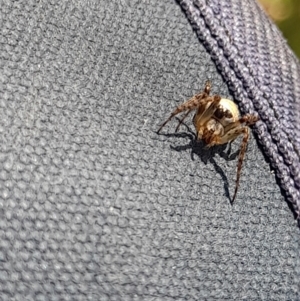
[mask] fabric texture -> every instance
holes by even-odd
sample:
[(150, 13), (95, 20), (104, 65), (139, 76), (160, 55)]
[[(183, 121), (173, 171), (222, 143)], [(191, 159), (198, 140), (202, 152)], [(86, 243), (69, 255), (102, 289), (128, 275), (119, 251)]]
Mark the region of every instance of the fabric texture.
[[(299, 300), (300, 263), (299, 258), (299, 230), (268, 161), (257, 143), (255, 136), (251, 137), (242, 171), (241, 183), (235, 204), (229, 204), (235, 185), (237, 155), (241, 140), (232, 144), (208, 149), (200, 143), (195, 143), (190, 119), (175, 133), (176, 119), (168, 124), (158, 136), (155, 131), (176, 106), (203, 89), (206, 79), (212, 80), (212, 92), (238, 101), (242, 112), (258, 112), (263, 120), (255, 130), (262, 146), (264, 134), (270, 135), (266, 120), (242, 81), (242, 74), (238, 76), (237, 86), (229, 84), (236, 74), (235, 57), (229, 64), (231, 73), (224, 73), (224, 56), (220, 63), (209, 45), (213, 25), (208, 26), (208, 19), (216, 23), (216, 17), (205, 19), (206, 13), (219, 16), (220, 22), (240, 13), (237, 8), (241, 1), (208, 1), (204, 8), (197, 1), (196, 12), (172, 0), (135, 1), (21, 0), (2, 2), (0, 6), (0, 167), (0, 300), (288, 300)], [(268, 45), (269, 40), (251, 33), (252, 14), (240, 18), (238, 24), (228, 28), (232, 41), (249, 54), (249, 65), (253, 64), (253, 52), (247, 49), (255, 42)], [(258, 63), (253, 72), (270, 75), (270, 83), (277, 78), (277, 66), (273, 64), (274, 56)], [(282, 70), (282, 86), (277, 87), (278, 91), (299, 74), (295, 65), (291, 64), (292, 69)], [(247, 1), (248, 10), (255, 6), (266, 33), (275, 32), (274, 26), (265, 18), (254, 2)], [(197, 29), (197, 37), (181, 7), (190, 18), (203, 9), (203, 13), (197, 16), (205, 26)], [(273, 104), (267, 96), (262, 97), (262, 103), (274, 117), (277, 92)], [(237, 43), (236, 36), (244, 25), (250, 32), (240, 32), (250, 44)], [(289, 99), (296, 112), (295, 96), (299, 92), (294, 84)], [(296, 137), (296, 115), (291, 115), (286, 127), (292, 127)], [(288, 52), (281, 38), (277, 41), (282, 47), (282, 56)], [(290, 110), (285, 101), (277, 110)], [(217, 39), (221, 54), (225, 46)], [(263, 66), (274, 66), (274, 74)], [(197, 40), (201, 32), (208, 39)], [(278, 178), (282, 171), (276, 168)], [(279, 156), (285, 160), (283, 150)]]

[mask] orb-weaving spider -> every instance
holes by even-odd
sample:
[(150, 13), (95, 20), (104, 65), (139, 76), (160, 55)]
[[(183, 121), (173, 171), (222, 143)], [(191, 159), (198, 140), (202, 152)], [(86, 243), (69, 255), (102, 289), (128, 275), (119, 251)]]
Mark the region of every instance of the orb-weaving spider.
[(241, 145), (237, 167), (237, 171), (236, 184), (232, 202), (235, 200), (239, 184), (242, 165), (249, 137), (249, 126), (253, 124), (260, 119), (251, 113), (240, 117), (237, 105), (231, 100), (222, 98), (218, 95), (209, 96), (211, 88), (211, 83), (207, 81), (203, 92), (197, 94), (179, 106), (172, 112), (170, 116), (160, 127), (157, 133), (176, 115), (183, 112), (186, 112), (180, 120), (175, 131), (177, 132), (180, 126), (188, 115), (193, 111), (196, 110), (193, 120), (197, 135), (198, 140), (202, 139), (207, 146), (209, 147), (222, 144), (235, 140), (239, 135), (243, 135), (243, 139)]

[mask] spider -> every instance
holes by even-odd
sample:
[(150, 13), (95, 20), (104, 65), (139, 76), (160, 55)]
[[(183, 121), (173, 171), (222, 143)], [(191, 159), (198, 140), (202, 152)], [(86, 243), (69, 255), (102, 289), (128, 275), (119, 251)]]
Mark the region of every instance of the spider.
[(219, 145), (231, 142), (236, 139), (239, 135), (243, 135), (237, 166), (237, 172), (235, 189), (232, 201), (233, 204), (238, 190), (242, 166), (249, 138), (249, 126), (257, 122), (259, 118), (251, 113), (240, 117), (237, 105), (231, 100), (222, 98), (218, 95), (210, 96), (211, 85), (210, 81), (206, 81), (204, 90), (177, 107), (171, 114), (167, 120), (161, 125), (157, 132), (158, 134), (165, 125), (176, 115), (180, 113), (186, 112), (180, 120), (176, 128), (175, 132), (177, 132), (180, 126), (188, 115), (193, 111), (196, 110), (193, 120), (193, 123), (195, 127), (197, 140), (202, 139), (207, 146), (211, 147), (215, 145)]

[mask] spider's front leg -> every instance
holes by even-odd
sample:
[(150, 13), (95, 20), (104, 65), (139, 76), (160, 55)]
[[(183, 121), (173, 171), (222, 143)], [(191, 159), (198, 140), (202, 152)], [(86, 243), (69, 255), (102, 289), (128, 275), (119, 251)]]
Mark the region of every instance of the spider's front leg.
[(188, 110), (186, 114), (180, 119), (177, 126), (175, 130), (175, 132), (178, 132), (180, 126), (184, 121), (188, 115), (192, 112), (192, 109), (191, 109), (189, 110)]
[(248, 126), (252, 125), (258, 121), (259, 119), (260, 118), (252, 114), (248, 114), (243, 116), (236, 121), (228, 124), (224, 129), (224, 133), (222, 136), (216, 135), (212, 136), (208, 142), (208, 146), (210, 147), (214, 145), (219, 145), (227, 143), (234, 140), (240, 135), (244, 133), (246, 127), (248, 130)]
[(244, 124), (245, 125), (249, 126), (255, 124), (259, 119), (259, 117), (255, 115), (251, 114), (246, 114), (248, 115), (245, 115), (240, 118), (235, 122), (230, 123), (230, 124), (225, 127), (225, 134), (230, 132), (231, 129), (236, 128)]
[(157, 132), (158, 134), (164, 126), (175, 116), (181, 113), (181, 112), (188, 111), (183, 117), (180, 121), (178, 127), (177, 125), (176, 131), (177, 131), (179, 127), (184, 120), (192, 110), (196, 109), (198, 107), (202, 105), (200, 104), (207, 102), (206, 98), (207, 99), (209, 95), (211, 88), (211, 82), (207, 81), (204, 88), (203, 92), (197, 94), (182, 104), (177, 107), (171, 114), (167, 120), (161, 125)]

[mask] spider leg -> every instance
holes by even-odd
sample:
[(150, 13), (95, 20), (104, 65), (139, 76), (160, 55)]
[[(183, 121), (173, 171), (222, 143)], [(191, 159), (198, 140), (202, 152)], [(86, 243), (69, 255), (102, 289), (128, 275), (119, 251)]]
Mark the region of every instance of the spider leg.
[(239, 135), (243, 134), (247, 129), (248, 132), (248, 126), (253, 124), (260, 119), (256, 116), (251, 114), (247, 114), (235, 122), (229, 124), (224, 128), (224, 132), (223, 136), (214, 135), (211, 139), (212, 140), (208, 143), (210, 147), (214, 145), (218, 145), (227, 143), (236, 139)]
[(234, 202), (238, 190), (241, 172), (242, 166), (249, 138), (249, 128), (246, 126), (240, 126), (231, 129), (221, 137), (215, 135), (211, 137), (211, 141), (209, 145), (208, 146), (223, 144), (227, 143), (227, 142), (235, 140), (239, 135), (243, 135), (243, 138), (239, 155), (237, 167), (237, 173), (236, 184), (234, 194), (232, 199), (232, 203)]
[(204, 125), (207, 121), (211, 119), (212, 116), (215, 112), (220, 102), (221, 98), (219, 95), (214, 95), (216, 96), (211, 97), (211, 103), (202, 113), (195, 117), (199, 124)]
[(210, 80), (207, 80), (205, 84), (205, 87), (203, 92), (207, 94), (207, 97), (210, 93), (211, 89), (211, 84)]
[(232, 129), (241, 126), (243, 124), (247, 125), (248, 126), (252, 125), (259, 120), (259, 119), (260, 118), (255, 115), (251, 114), (247, 114), (247, 115), (242, 116), (238, 121), (231, 123), (225, 127), (225, 133), (227, 133)]
[[(201, 138), (201, 132), (200, 130), (203, 126), (206, 123), (210, 120), (212, 116), (215, 112), (222, 98), (218, 95), (217, 95), (207, 98), (207, 103), (211, 102), (208, 106), (207, 104), (205, 109), (203, 106), (199, 106), (198, 110), (194, 117), (193, 121), (197, 132), (198, 140)], [(209, 135), (213, 135), (213, 131), (212, 133), (211, 130)]]
[(249, 138), (249, 129), (248, 127), (244, 127), (243, 126), (241, 134), (242, 132), (244, 136), (242, 141), (241, 148), (238, 160), (237, 170), (237, 174), (236, 183), (234, 194), (232, 199), (232, 203), (234, 202), (238, 190), (240, 178), (242, 166)]
[(180, 120), (175, 130), (175, 132), (177, 132), (180, 126), (188, 115), (189, 115), (192, 110), (189, 110)]
[(157, 132), (158, 134), (164, 126), (175, 116), (180, 113), (188, 110), (189, 111), (196, 109), (198, 106), (204, 103), (206, 103), (206, 98), (208, 98), (210, 92), (211, 86), (210, 82), (208, 81), (207, 81), (204, 89), (203, 92), (199, 93), (195, 95), (185, 102), (177, 107), (171, 114), (167, 120), (161, 125)]

